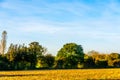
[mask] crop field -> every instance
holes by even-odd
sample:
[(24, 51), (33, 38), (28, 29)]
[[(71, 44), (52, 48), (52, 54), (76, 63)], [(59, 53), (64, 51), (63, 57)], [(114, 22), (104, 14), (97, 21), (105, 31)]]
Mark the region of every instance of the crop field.
[(120, 69), (72, 69), (68, 70), (39, 70), (23, 71), (1, 71), (0, 74), (0, 80), (97, 80), (95, 79), (100, 80), (107, 80), (105, 79), (110, 80), (120, 80)]

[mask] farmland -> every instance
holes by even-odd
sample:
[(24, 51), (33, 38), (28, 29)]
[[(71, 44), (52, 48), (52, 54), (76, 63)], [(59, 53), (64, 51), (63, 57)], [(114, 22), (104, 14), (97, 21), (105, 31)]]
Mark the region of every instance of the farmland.
[(95, 79), (119, 79), (120, 77), (120, 69), (72, 69), (70, 70), (39, 70), (23, 71), (1, 71), (0, 74), (0, 80), (80, 80)]

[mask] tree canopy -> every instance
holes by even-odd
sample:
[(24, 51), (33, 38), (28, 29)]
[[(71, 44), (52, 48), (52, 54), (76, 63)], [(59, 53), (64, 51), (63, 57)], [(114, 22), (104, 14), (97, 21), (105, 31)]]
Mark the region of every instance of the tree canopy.
[[(65, 67), (70, 68), (77, 68), (78, 63), (79, 63), (83, 62), (84, 58), (84, 56), (83, 49), (81, 45), (77, 45), (76, 43), (69, 43), (65, 44), (58, 52), (57, 57), (58, 60), (63, 60), (64, 63), (62, 64), (64, 65), (63, 68)], [(73, 64), (74, 66), (75, 67), (72, 66)]]

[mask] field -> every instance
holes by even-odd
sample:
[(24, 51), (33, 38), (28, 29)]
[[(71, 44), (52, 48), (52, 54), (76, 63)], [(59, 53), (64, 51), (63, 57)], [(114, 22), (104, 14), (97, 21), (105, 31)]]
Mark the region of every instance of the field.
[(97, 80), (102, 79), (100, 80), (104, 79), (106, 80), (106, 79), (110, 80), (108, 79), (113, 80), (113, 79), (116, 80), (114, 79), (120, 80), (120, 69), (73, 69), (69, 70), (41, 70), (25, 71), (1, 71), (0, 74), (0, 80), (92, 80), (99, 79)]

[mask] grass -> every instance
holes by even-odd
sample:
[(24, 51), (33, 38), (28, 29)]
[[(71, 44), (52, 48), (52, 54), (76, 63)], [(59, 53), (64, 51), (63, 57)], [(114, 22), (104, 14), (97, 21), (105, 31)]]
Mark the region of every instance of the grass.
[(0, 80), (91, 80), (95, 79), (94, 80), (96, 79), (101, 80), (99, 79), (103, 80), (103, 79), (107, 80), (105, 79), (110, 80), (108, 79), (112, 80), (115, 79), (113, 80), (117, 79), (120, 80), (120, 69), (73, 69), (69, 70), (41, 70), (25, 71), (1, 71), (0, 74)]

